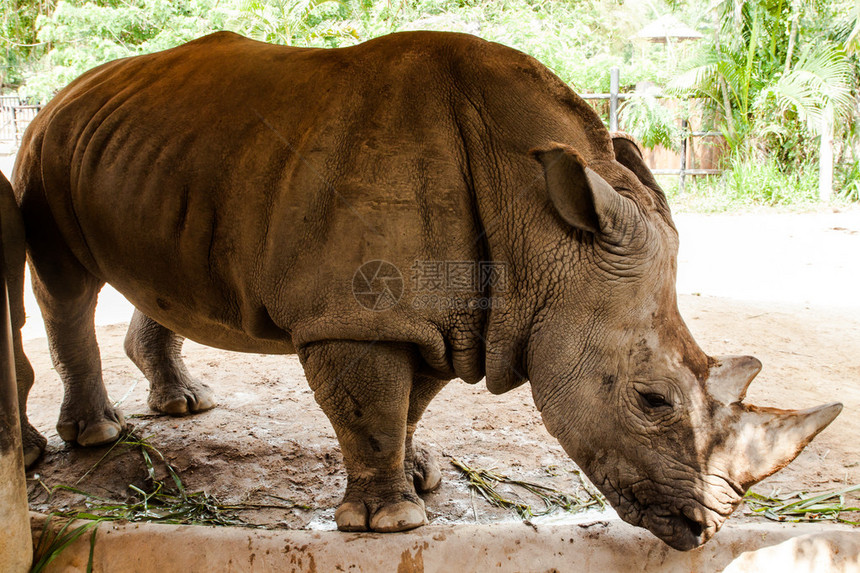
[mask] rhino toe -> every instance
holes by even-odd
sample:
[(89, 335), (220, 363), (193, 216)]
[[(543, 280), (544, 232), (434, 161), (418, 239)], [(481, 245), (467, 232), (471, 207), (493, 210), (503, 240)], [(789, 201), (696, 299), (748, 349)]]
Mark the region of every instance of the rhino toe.
[(160, 390), (152, 390), (148, 399), (148, 405), (154, 410), (176, 416), (182, 416), (211, 409), (217, 405), (214, 393), (207, 385), (196, 381), (188, 381), (182, 384), (177, 384)]
[(359, 501), (348, 501), (341, 504), (335, 512), (335, 520), (339, 530), (349, 532), (364, 531), (368, 531), (368, 512), (364, 503)]
[(427, 523), (427, 519), (423, 503), (419, 498), (418, 503), (406, 500), (384, 506), (375, 513), (370, 523), (370, 529), (379, 532), (395, 532), (413, 529), (421, 526)]
[(441, 482), (441, 470), (435, 456), (428, 450), (417, 445), (413, 450), (411, 469), (407, 474), (412, 476), (414, 487), (417, 492), (422, 493), (430, 492), (438, 488)]
[(22, 442), (25, 468), (32, 466), (41, 456), (44, 453), (47, 441), (45, 437), (40, 434), (29, 422), (24, 421), (22, 428)]
[(119, 410), (111, 408), (110, 410), (89, 416), (72, 417), (62, 415), (56, 427), (59, 435), (65, 442), (75, 442), (82, 446), (89, 447), (98, 446), (113, 442), (119, 438), (125, 426), (125, 419)]

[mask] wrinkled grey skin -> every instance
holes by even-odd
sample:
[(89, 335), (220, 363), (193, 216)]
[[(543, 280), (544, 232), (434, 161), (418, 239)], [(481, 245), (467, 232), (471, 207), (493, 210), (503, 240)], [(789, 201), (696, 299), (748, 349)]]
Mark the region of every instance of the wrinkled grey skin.
[[(785, 465), (839, 413), (839, 404), (804, 412), (765, 410), (741, 404), (746, 387), (761, 366), (753, 357), (710, 358), (697, 346), (678, 313), (674, 288), (678, 238), (666, 202), (632, 141), (611, 137), (589, 106), (535, 59), (505, 47), (460, 34), (403, 32), (344, 49), (311, 50), (271, 46), (222, 32), (162, 53), (111, 62), (82, 76), (57, 95), (30, 126), (18, 158), (13, 183), (25, 222), (36, 293), (45, 318), (54, 363), (67, 389), (57, 429), (63, 439), (90, 446), (115, 439), (124, 421), (105, 394), (92, 320), (97, 291), (107, 281), (138, 307), (126, 347), (153, 385), (153, 408), (179, 414), (214, 406), (212, 394), (188, 375), (178, 354), (182, 336), (216, 347), (263, 353), (298, 353), (315, 396), (337, 433), (348, 474), (346, 493), (335, 517), (340, 530), (400, 531), (427, 522), (419, 493), (436, 487), (441, 476), (434, 460), (412, 440), (416, 425), (431, 398), (453, 377), (473, 384), (485, 377), (489, 391), (500, 394), (528, 380), (545, 425), (627, 521), (647, 528), (676, 549), (692, 549), (711, 538), (751, 485)], [(506, 270), (506, 283), (441, 292), (445, 305), (414, 305), (419, 290), (409, 273), (416, 261), (490, 261)], [(353, 276), (363, 262), (386, 260), (406, 276), (400, 303), (383, 311), (368, 310), (353, 295)], [(457, 302), (493, 298), (490, 309)]]

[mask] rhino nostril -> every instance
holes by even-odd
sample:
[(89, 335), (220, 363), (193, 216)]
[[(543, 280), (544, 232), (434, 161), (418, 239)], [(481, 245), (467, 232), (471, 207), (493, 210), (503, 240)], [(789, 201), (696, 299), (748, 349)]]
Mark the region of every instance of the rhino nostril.
[(681, 515), (681, 520), (695, 537), (698, 537), (702, 535), (704, 529), (703, 525), (699, 522), (692, 519), (684, 515)]

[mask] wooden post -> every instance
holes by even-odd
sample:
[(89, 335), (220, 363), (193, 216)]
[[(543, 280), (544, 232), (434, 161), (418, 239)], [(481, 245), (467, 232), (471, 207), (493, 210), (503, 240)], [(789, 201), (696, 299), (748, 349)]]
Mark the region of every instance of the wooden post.
[(826, 109), (822, 116), (820, 148), (819, 161), (820, 166), (819, 171), (819, 200), (827, 204), (830, 201), (833, 189), (833, 134), (832, 125), (830, 121), (828, 110)]
[(0, 536), (0, 571), (12, 573), (23, 573), (29, 571), (32, 560), (32, 539), (31, 535), (17, 395), (17, 384), (14, 363), (10, 314), (8, 303), (7, 280), (3, 249), (0, 241), (0, 318), (0, 522), (2, 529)]
[(687, 154), (687, 139), (688, 123), (686, 119), (684, 119), (681, 124), (682, 130), (682, 135), (680, 151), (679, 187), (679, 193), (682, 194), (685, 192), (685, 185)]
[(614, 66), (610, 68), (610, 102), (609, 125), (610, 132), (614, 132), (618, 131), (618, 111), (620, 76), (620, 72), (618, 67)]
[(13, 136), (16, 150), (20, 145), (20, 139), (18, 131), (18, 113), (17, 106), (13, 104), (12, 108), (12, 124)]

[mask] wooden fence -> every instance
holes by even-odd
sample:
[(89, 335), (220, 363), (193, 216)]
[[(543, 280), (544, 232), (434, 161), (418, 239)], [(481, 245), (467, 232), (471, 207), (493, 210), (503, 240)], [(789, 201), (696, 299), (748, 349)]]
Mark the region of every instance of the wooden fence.
[(13, 146), (16, 150), (20, 144), (22, 136), (26, 128), (38, 112), (41, 106), (36, 105), (28, 105), (16, 96), (0, 96), (0, 144), (5, 144)]
[[(646, 161), (654, 174), (678, 174), (681, 193), (684, 191), (686, 176), (713, 175), (718, 175), (722, 173), (722, 169), (712, 168), (696, 168), (694, 164), (690, 166), (691, 160), (695, 158), (689, 152), (694, 146), (694, 139), (705, 138), (724, 140), (723, 134), (719, 132), (690, 130), (688, 119), (682, 119), (681, 126), (682, 138), (679, 152), (645, 151)], [(609, 100), (609, 131), (619, 131), (618, 113), (620, 101), (636, 96), (635, 94), (620, 92), (620, 75), (618, 67), (611, 67), (610, 72), (610, 93), (593, 93), (579, 94), (583, 99), (591, 101)], [(716, 164), (716, 160), (712, 159), (708, 162)], [(673, 164), (678, 167), (672, 167), (666, 163)]]

